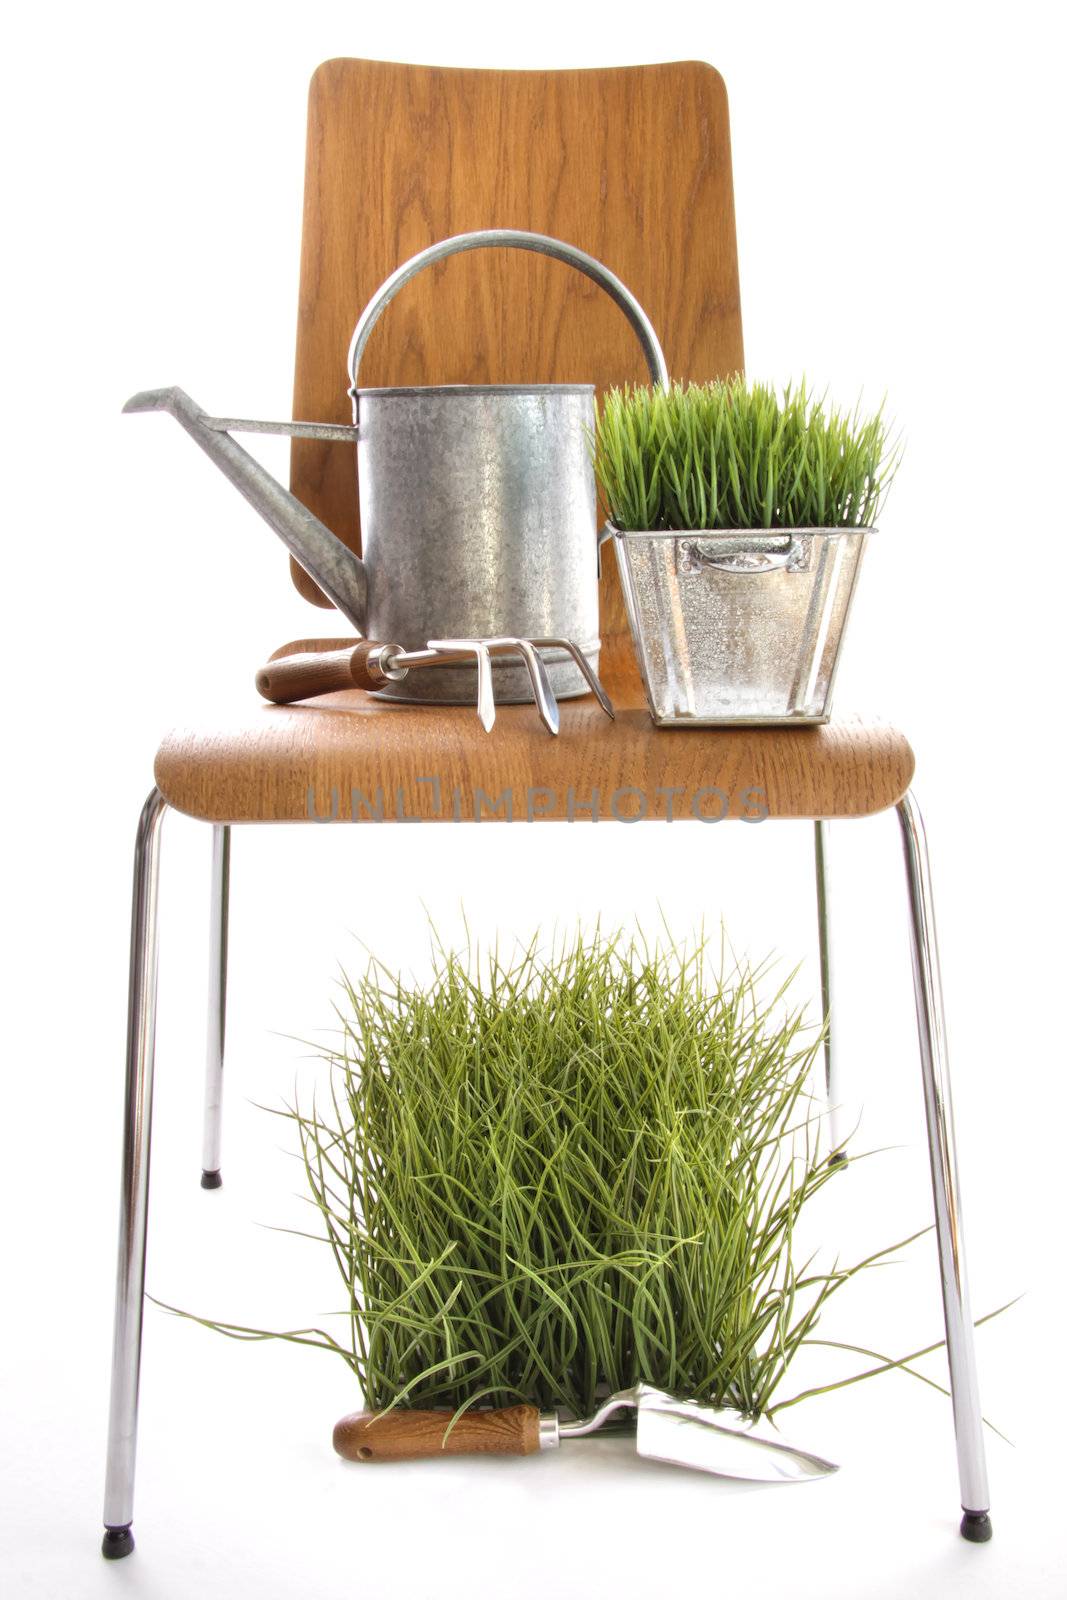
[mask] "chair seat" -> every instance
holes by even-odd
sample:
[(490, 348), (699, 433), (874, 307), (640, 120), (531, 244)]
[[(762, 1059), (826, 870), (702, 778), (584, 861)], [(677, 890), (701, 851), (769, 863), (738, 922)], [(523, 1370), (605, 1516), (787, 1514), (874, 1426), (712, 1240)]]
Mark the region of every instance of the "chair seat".
[[(216, 713), (211, 724), (172, 730), (155, 759), (156, 784), (169, 804), (187, 815), (214, 822), (387, 821), (720, 819), (857, 817), (893, 807), (909, 786), (915, 761), (904, 735), (875, 720), (844, 716), (820, 727), (661, 729), (651, 724), (638, 677), (622, 652), (604, 648), (603, 677), (617, 713), (612, 723), (589, 696), (561, 703), (561, 733), (555, 739), (543, 729), (533, 706), (501, 706), (492, 733), (483, 732), (473, 708), (383, 703), (358, 690), (336, 692), (291, 706), (257, 704), (249, 690), (233, 713)], [(352, 640), (297, 640), (274, 654), (340, 647)]]

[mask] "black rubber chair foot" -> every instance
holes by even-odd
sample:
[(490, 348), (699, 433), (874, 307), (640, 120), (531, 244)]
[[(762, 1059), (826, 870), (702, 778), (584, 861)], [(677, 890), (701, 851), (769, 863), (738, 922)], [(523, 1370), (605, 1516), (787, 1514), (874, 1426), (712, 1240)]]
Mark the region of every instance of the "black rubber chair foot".
[(202, 1188), (208, 1190), (221, 1188), (222, 1184), (221, 1171), (217, 1169), (215, 1170), (206, 1170), (202, 1171), (200, 1183)]
[(987, 1542), (992, 1539), (993, 1533), (992, 1524), (988, 1512), (973, 1512), (965, 1510), (960, 1527), (962, 1537), (970, 1542), (981, 1543)]
[(838, 1150), (831, 1154), (828, 1164), (831, 1168), (843, 1167), (848, 1165), (848, 1158), (847, 1153), (843, 1150)]
[(102, 1554), (105, 1559), (112, 1560), (123, 1559), (133, 1552), (135, 1543), (130, 1524), (124, 1527), (106, 1528), (102, 1543)]

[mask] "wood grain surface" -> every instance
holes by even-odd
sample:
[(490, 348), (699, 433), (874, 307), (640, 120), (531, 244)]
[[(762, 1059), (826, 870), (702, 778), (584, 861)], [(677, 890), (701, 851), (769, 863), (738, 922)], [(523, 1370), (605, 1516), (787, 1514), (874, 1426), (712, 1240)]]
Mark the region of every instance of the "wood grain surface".
[(539, 1413), (533, 1405), (518, 1405), (493, 1411), (466, 1411), (447, 1434), (454, 1413), (442, 1411), (395, 1410), (381, 1416), (371, 1412), (355, 1413), (342, 1418), (333, 1429), (333, 1449), (346, 1460), (368, 1463), (475, 1454), (531, 1455), (539, 1450)]
[[(502, 226), (551, 234), (588, 251), (615, 272), (637, 297), (658, 331), (672, 375), (705, 380), (743, 367), (727, 100), (723, 80), (711, 66), (695, 62), (601, 70), (511, 72), (449, 69), (341, 59), (320, 66), (310, 88), (300, 299), (293, 416), (305, 420), (352, 421), (345, 364), (349, 340), (359, 313), (386, 276), (413, 254), (451, 234)], [(387, 309), (369, 342), (359, 381), (364, 387), (462, 382), (593, 382), (600, 387), (648, 378), (636, 339), (620, 310), (587, 279), (558, 262), (512, 250), (486, 250), (453, 258), (418, 276)], [(354, 550), (359, 548), (355, 453), (351, 446), (294, 440), (291, 471), (292, 491)], [(601, 593), (601, 636), (627, 633), (615, 563), (606, 562)], [(305, 596), (327, 603), (301, 569), (293, 577)]]
[[(838, 716), (824, 727), (658, 730), (651, 722), (630, 651), (618, 639), (604, 645), (601, 675), (617, 711), (613, 724), (589, 696), (561, 702), (561, 733), (553, 739), (542, 727), (533, 706), (500, 706), (492, 734), (481, 729), (474, 708), (383, 703), (355, 688), (291, 706), (265, 706), (254, 697), (252, 679), (234, 689), (232, 712), (218, 711), (168, 735), (156, 756), (156, 781), (168, 802), (184, 813), (212, 822), (297, 821), (594, 821), (621, 821), (648, 818), (694, 822), (730, 817), (756, 821), (763, 807), (770, 818), (852, 817), (872, 814), (895, 804), (909, 785), (915, 761), (904, 735), (874, 720)], [(295, 640), (276, 654), (352, 646), (353, 639)]]

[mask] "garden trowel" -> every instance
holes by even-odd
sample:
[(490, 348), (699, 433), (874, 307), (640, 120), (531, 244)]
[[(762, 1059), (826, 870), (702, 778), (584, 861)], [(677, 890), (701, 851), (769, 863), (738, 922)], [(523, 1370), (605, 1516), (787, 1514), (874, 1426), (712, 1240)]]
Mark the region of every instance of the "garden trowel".
[(618, 1410), (632, 1407), (636, 1412), (636, 1450), (640, 1456), (732, 1478), (769, 1482), (796, 1482), (817, 1478), (837, 1470), (836, 1464), (785, 1441), (772, 1429), (735, 1410), (699, 1404), (640, 1383), (607, 1399), (590, 1419), (569, 1421), (526, 1404), (496, 1410), (463, 1412), (394, 1410), (384, 1413), (355, 1413), (340, 1419), (333, 1432), (334, 1449), (347, 1460), (367, 1463), (428, 1458), (436, 1455), (505, 1454), (526, 1455), (558, 1447), (561, 1440), (594, 1433)]

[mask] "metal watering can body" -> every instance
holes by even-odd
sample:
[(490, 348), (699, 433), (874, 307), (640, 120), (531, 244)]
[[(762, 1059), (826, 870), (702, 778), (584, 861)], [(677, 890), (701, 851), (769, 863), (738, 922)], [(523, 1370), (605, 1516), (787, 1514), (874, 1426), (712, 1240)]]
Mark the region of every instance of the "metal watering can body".
[[(360, 390), (357, 394), (359, 499), (367, 584), (366, 635), (416, 648), (428, 638), (489, 637), (497, 634), (574, 639), (594, 665), (599, 648), (595, 492), (587, 442), (594, 422), (594, 388), (562, 385), (541, 388), (491, 387)], [(467, 665), (412, 672), (380, 693), (389, 698), (468, 703), (474, 699), (474, 669)], [(563, 652), (544, 652), (550, 682), (557, 697), (589, 692), (581, 672)], [(529, 677), (524, 664), (500, 661), (493, 669), (497, 701), (530, 699)]]
[[(354, 425), (257, 422), (208, 416), (178, 388), (134, 395), (125, 410), (165, 409), (173, 414), (270, 525), (331, 601), (363, 636), (417, 650), (430, 638), (508, 635), (571, 639), (595, 665), (599, 649), (596, 502), (590, 447), (595, 419), (593, 384), (358, 388), (359, 364), (370, 333), (389, 301), (416, 273), (449, 255), (481, 247), (517, 247), (552, 256), (584, 272), (620, 305), (637, 333), (654, 382), (668, 383), (664, 359), (655, 333), (636, 300), (614, 275), (583, 251), (545, 236), (512, 230), (486, 230), (445, 240), (410, 259), (381, 286), (356, 324), (348, 354)], [(363, 553), (362, 561), (229, 435), (244, 430), (356, 443)], [(477, 680), (472, 666), (412, 672), (379, 691), (383, 698), (472, 704)], [(557, 698), (585, 693), (588, 685), (568, 655), (546, 652), (549, 679)], [(527, 701), (531, 690), (524, 666), (500, 662), (494, 680), (498, 701)]]

